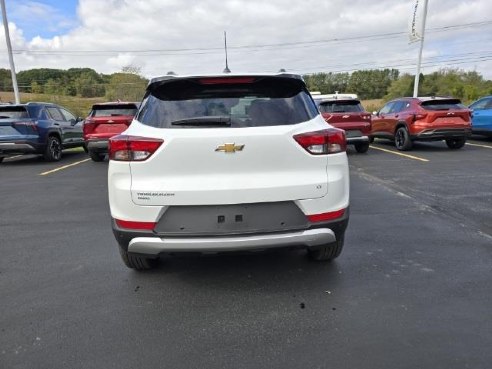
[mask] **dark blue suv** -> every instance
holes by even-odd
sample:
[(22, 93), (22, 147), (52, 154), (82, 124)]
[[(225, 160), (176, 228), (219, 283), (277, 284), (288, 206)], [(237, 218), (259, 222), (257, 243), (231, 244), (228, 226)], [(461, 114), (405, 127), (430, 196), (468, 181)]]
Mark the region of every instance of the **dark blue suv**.
[(81, 118), (77, 117), (65, 108), (49, 103), (29, 102), (25, 104), (8, 104), (0, 105), (0, 162), (7, 156), (22, 154), (42, 154), (47, 161), (57, 161), (61, 159), (63, 149), (84, 146)]

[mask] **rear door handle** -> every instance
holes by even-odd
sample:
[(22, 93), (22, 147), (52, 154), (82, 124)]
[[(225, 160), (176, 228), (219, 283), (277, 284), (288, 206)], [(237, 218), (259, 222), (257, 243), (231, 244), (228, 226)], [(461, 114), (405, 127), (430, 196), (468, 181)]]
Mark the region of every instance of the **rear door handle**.
[(395, 115), (395, 118), (398, 118), (399, 116), (400, 115)]
[(54, 123), (54, 126), (60, 126), (60, 124), (58, 123)]

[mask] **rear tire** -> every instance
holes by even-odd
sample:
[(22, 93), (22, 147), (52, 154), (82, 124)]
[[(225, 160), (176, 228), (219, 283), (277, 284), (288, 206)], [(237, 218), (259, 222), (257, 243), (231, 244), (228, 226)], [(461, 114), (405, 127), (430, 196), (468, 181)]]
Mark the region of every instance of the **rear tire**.
[(308, 249), (308, 255), (311, 260), (318, 261), (330, 261), (338, 257), (343, 249), (344, 243), (344, 234), (342, 234), (336, 242), (314, 249)]
[(448, 148), (453, 149), (458, 149), (462, 148), (465, 144), (466, 143), (466, 139), (464, 138), (458, 138), (454, 139), (447, 139), (445, 140), (448, 147)]
[(407, 129), (403, 126), (398, 128), (395, 134), (394, 140), (396, 148), (401, 151), (407, 151), (411, 149), (412, 147), (412, 142), (410, 138), (410, 136)]
[(141, 256), (134, 255), (126, 251), (119, 245), (119, 251), (122, 259), (124, 263), (128, 268), (138, 270), (140, 271), (153, 269), (157, 266), (158, 262), (158, 258), (149, 258)]
[(100, 162), (104, 160), (105, 155), (104, 154), (96, 153), (98, 152), (89, 151), (89, 155), (91, 159), (95, 162)]
[(366, 153), (368, 151), (370, 143), (359, 143), (354, 145), (357, 152), (360, 153)]
[(62, 146), (60, 140), (57, 136), (49, 136), (48, 139), (46, 147), (43, 155), (45, 160), (48, 161), (58, 161), (61, 159), (62, 155)]

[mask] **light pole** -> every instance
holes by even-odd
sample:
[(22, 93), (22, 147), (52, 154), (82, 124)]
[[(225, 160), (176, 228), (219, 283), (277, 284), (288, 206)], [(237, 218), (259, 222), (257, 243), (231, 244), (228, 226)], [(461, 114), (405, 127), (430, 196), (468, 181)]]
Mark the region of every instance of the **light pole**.
[(2, 11), (3, 23), (4, 27), (8, 53), (11, 73), (12, 82), (14, 91), (16, 105), (20, 103), (20, 98), (17, 81), (13, 57), (12, 52), (12, 48), (10, 38), (8, 23), (7, 19), (5, 2), (4, 0), (0, 0)]
[(424, 6), (422, 22), (421, 34), (420, 43), (419, 53), (415, 78), (414, 85), (413, 97), (418, 97), (418, 93), (420, 74), (422, 55), (424, 42), (424, 38), (426, 21), (428, 2), (428, 0), (424, 0)]

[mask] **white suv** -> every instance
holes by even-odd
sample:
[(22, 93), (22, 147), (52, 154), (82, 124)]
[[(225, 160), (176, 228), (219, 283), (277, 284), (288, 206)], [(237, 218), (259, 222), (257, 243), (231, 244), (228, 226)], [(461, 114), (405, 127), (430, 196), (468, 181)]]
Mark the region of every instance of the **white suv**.
[(123, 260), (128, 267), (141, 270), (155, 266), (159, 255), (186, 252), (204, 253), (289, 247), (304, 247), (314, 260), (330, 260), (336, 258), (342, 250), (349, 214), (349, 175), (344, 131), (329, 126), (320, 115), (301, 77), (289, 74), (270, 75), (168, 76), (152, 79), (135, 119), (126, 131), (110, 140), (110, 159), (108, 175), (109, 199), (113, 228)]

